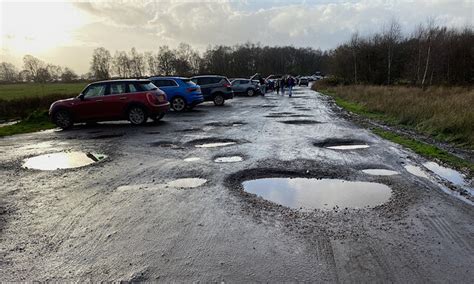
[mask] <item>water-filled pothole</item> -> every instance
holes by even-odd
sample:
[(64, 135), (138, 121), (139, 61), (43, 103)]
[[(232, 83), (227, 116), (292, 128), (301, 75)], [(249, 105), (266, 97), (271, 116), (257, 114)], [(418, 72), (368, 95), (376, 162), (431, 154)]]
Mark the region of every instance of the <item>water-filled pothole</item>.
[(365, 169), (361, 171), (363, 172), (370, 175), (387, 176), (397, 175), (400, 174), (396, 171), (389, 170), (385, 169)]
[(176, 188), (193, 188), (198, 187), (206, 183), (207, 181), (206, 179), (198, 178), (180, 178), (182, 179), (178, 179), (168, 182), (166, 185), (166, 186)]
[(465, 175), (453, 169), (447, 168), (440, 165), (434, 162), (427, 162), (422, 165), (440, 177), (446, 180), (455, 185), (460, 187), (465, 190), (470, 194), (474, 194), (474, 188), (470, 186), (468, 181), (466, 179)]
[(228, 146), (237, 144), (239, 142), (236, 140), (231, 139), (213, 138), (201, 138), (203, 139), (198, 139), (188, 142), (188, 144), (192, 145), (197, 148), (211, 148)]
[(84, 166), (89, 165), (102, 160), (108, 156), (104, 155), (95, 153), (73, 152), (59, 152), (57, 153), (47, 154), (33, 157), (25, 160), (23, 168), (31, 169), (35, 169), (49, 171), (60, 169), (76, 168)]
[(379, 183), (355, 181), (349, 181), (338, 179), (321, 179), (299, 178), (263, 178), (261, 179), (249, 180), (242, 183), (244, 191), (254, 194), (272, 202), (296, 209), (303, 209), (307, 210), (318, 209), (330, 209), (334, 207), (346, 208), (357, 208), (374, 207), (382, 204), (388, 201), (391, 196), (391, 190), (388, 186)]
[(322, 123), (321, 122), (313, 120), (289, 120), (285, 121), (278, 121), (285, 124), (300, 125), (318, 124)]
[(365, 142), (366, 141), (347, 139), (342, 139), (333, 138), (318, 142), (314, 142), (313, 145), (318, 147), (322, 147), (335, 150), (348, 150), (363, 149), (371, 147)]
[(116, 138), (124, 136), (124, 134), (122, 133), (119, 133), (115, 134), (109, 134), (99, 135), (91, 137), (91, 139), (103, 139)]
[(404, 167), (409, 173), (419, 177), (426, 178), (428, 178), (428, 176), (425, 171), (423, 171), (420, 167), (412, 165), (405, 165)]
[(228, 163), (239, 162), (243, 161), (243, 158), (240, 156), (225, 156), (221, 157), (218, 157), (214, 159), (215, 162), (220, 163)]
[(206, 126), (225, 127), (232, 127), (241, 126), (247, 124), (244, 122), (239, 121), (235, 121), (233, 122), (214, 122), (206, 123)]

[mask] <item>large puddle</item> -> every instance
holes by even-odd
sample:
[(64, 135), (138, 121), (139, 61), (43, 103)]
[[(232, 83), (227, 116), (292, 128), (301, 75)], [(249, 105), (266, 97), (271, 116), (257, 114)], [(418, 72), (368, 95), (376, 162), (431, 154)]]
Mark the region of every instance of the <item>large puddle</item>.
[(245, 191), (251, 193), (278, 204), (296, 209), (302, 208), (307, 210), (318, 209), (330, 209), (336, 206), (343, 208), (361, 208), (378, 206), (388, 201), (391, 195), (391, 190), (388, 186), (378, 183), (355, 181), (347, 181), (339, 179), (320, 179), (298, 178), (264, 178), (262, 179), (250, 180), (242, 183)]
[(474, 188), (471, 187), (466, 180), (465, 176), (461, 173), (455, 170), (448, 168), (442, 166), (434, 162), (427, 162), (422, 165), (437, 175), (455, 185), (459, 186), (464, 189), (468, 191), (470, 194), (474, 194)]
[(359, 140), (348, 139), (340, 138), (331, 138), (326, 140), (318, 142), (314, 142), (313, 145), (319, 147), (323, 147), (328, 149), (337, 150), (352, 150), (369, 148), (370, 147), (366, 142)]
[(108, 156), (100, 154), (95, 153), (73, 152), (61, 152), (55, 153), (42, 155), (30, 158), (25, 160), (23, 167), (29, 169), (35, 169), (49, 171), (60, 169), (76, 168), (92, 164), (101, 160), (102, 160)]

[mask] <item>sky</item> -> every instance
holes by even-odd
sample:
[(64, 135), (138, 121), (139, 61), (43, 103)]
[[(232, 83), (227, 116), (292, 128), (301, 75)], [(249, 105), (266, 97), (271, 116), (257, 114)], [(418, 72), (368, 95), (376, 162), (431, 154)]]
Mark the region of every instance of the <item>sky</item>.
[(139, 51), (156, 51), (161, 44), (175, 47), (183, 41), (202, 52), (210, 45), (231, 45), (248, 42), (259, 43), (263, 45), (288, 45), (325, 49), (330, 49), (349, 39), (354, 32), (365, 35), (381, 31), (384, 25), (393, 19), (399, 21), (405, 34), (413, 31), (418, 24), (434, 19), (436, 24), (451, 27), (474, 26), (474, 0), (345, 0), (244, 0), (240, 1), (232, 0), (175, 0), (152, 1), (148, 0), (87, 1), (10, 1), (0, 0), (0, 61), (10, 62), (21, 69), (24, 54), (30, 54), (50, 63), (71, 68), (80, 74), (87, 72), (93, 50), (98, 47), (105, 47), (113, 53), (117, 50), (130, 50), (133, 46)]

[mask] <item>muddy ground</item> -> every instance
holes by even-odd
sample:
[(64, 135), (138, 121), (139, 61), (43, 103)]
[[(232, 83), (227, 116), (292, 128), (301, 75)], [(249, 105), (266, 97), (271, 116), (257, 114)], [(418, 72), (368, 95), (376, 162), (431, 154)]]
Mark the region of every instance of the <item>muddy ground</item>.
[[(380, 138), (344, 119), (328, 98), (301, 87), (292, 98), (270, 95), (263, 97), (238, 97), (222, 107), (205, 104), (188, 113), (167, 115), (162, 122), (134, 128), (125, 122), (103, 123), (96, 126), (78, 126), (69, 131), (52, 130), (0, 139), (0, 279), (4, 281), (39, 280), (79, 281), (124, 280), (267, 282), (298, 281), (325, 282), (433, 282), (473, 283), (474, 275), (474, 211), (472, 205), (441, 190), (441, 181), (426, 171), (428, 178), (415, 176), (405, 170), (404, 165), (420, 165), (424, 160), (414, 154)], [(327, 210), (304, 211), (286, 208), (244, 192), (241, 183), (246, 180), (267, 177), (300, 177), (331, 178), (382, 183), (392, 187), (392, 196), (386, 204), (369, 209), (334, 208)], [(25, 158), (59, 151), (79, 151), (101, 153), (109, 156), (95, 164), (81, 168), (51, 171), (26, 170), (21, 167)], [(207, 184), (194, 188), (174, 188), (167, 183), (178, 178), (207, 178)], [(380, 168), (398, 171), (398, 176), (371, 176), (360, 171), (367, 168)], [(363, 143), (371, 147), (357, 150), (333, 150), (325, 147), (342, 143), (350, 145)], [(214, 158), (224, 156), (241, 156), (245, 160), (235, 163), (214, 163)], [(196, 147), (207, 143), (225, 143), (224, 147)]]

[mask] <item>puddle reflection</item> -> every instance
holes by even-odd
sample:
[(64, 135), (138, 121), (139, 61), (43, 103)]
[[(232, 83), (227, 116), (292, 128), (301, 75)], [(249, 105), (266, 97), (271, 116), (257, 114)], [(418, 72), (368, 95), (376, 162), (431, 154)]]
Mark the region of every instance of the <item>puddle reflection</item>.
[(74, 152), (61, 152), (55, 153), (42, 155), (34, 157), (27, 159), (23, 165), (24, 168), (41, 170), (50, 171), (60, 169), (76, 168), (92, 164), (99, 161), (107, 157), (101, 154), (92, 153)]
[(391, 189), (387, 186), (383, 184), (368, 182), (352, 181), (348, 181), (337, 179), (319, 179), (297, 178), (265, 178), (261, 179), (251, 180), (243, 182), (243, 186), (245, 191), (259, 196), (272, 202), (296, 209), (302, 208), (307, 210), (316, 209), (330, 209), (335, 206), (353, 208), (373, 207), (384, 203), (388, 201), (391, 195)]

